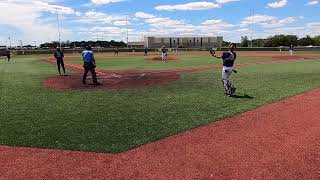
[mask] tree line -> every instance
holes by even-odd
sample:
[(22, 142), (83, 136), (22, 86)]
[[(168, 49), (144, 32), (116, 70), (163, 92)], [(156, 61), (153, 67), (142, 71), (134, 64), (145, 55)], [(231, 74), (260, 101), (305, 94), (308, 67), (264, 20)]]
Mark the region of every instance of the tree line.
[(253, 38), (252, 43), (247, 36), (242, 36), (240, 46), (243, 47), (251, 47), (251, 43), (253, 47), (271, 47), (288, 46), (292, 46), (290, 45), (297, 46), (320, 46), (320, 35), (312, 37), (308, 35), (302, 38), (297, 37), (299, 36), (293, 35), (286, 35), (280, 34), (282, 35), (277, 35), (264, 39), (254, 39)]
[[(119, 41), (110, 40), (112, 41), (66, 41), (61, 43), (61, 47), (66, 48), (71, 48), (78, 47), (83, 48), (89, 45), (93, 47), (113, 48), (116, 47), (127, 47), (127, 44), (122, 41), (118, 42)], [(58, 41), (55, 41), (51, 42), (47, 42), (40, 45), (40, 48), (54, 48), (59, 47), (59, 43)]]

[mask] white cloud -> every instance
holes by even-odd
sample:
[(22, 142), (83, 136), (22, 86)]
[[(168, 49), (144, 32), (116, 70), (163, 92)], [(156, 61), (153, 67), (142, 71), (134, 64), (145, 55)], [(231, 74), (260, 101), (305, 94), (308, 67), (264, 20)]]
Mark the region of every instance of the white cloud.
[(224, 21), (219, 19), (215, 19), (207, 20), (199, 24), (191, 24), (186, 22), (182, 20), (176, 20), (166, 17), (161, 17), (150, 14), (139, 13), (137, 16), (141, 19), (144, 19), (145, 24), (151, 27), (142, 31), (135, 31), (131, 38), (137, 37), (137, 41), (142, 35), (163, 36), (212, 36), (223, 35), (232, 36), (236, 37), (237, 32), (234, 32), (235, 25), (230, 24)]
[(222, 4), (229, 3), (230, 2), (234, 2), (239, 1), (241, 0), (216, 0), (217, 3)]
[(183, 21), (175, 20), (168, 18), (157, 17), (157, 18), (146, 19), (145, 22), (149, 24), (150, 26), (154, 27), (171, 28), (187, 28), (188, 25), (184, 22)]
[(312, 1), (308, 1), (310, 2), (306, 3), (306, 5), (311, 6), (319, 4), (319, 1), (318, 0), (314, 0)]
[(294, 35), (298, 35), (299, 37), (303, 37), (307, 35), (314, 36), (319, 35), (320, 27), (320, 23), (318, 22), (314, 22), (316, 23), (309, 23), (305, 26), (298, 26), (286, 27), (274, 28), (268, 29), (262, 32), (261, 35), (269, 34), (269, 36), (277, 35), (279, 34)]
[(254, 24), (268, 22), (273, 21), (278, 19), (277, 17), (266, 15), (256, 14), (258, 15), (252, 16), (251, 16), (244, 18), (242, 22), (241, 23), (241, 24), (246, 25), (252, 24), (252, 23)]
[(218, 8), (220, 7), (219, 4), (218, 4), (211, 2), (204, 1), (202, 2), (193, 2), (185, 4), (169, 5), (164, 5), (155, 7), (156, 10), (172, 11), (175, 10), (185, 10), (183, 11), (190, 10), (205, 10), (209, 9)]
[(135, 15), (136, 18), (147, 19), (153, 18), (156, 17), (152, 14), (150, 14), (142, 12), (139, 12), (135, 13)]
[(275, 2), (269, 3), (268, 2), (267, 7), (272, 8), (280, 8), (286, 6), (288, 2), (288, 0), (280, 0)]
[(201, 23), (202, 25), (209, 26), (215, 26), (223, 28), (230, 27), (234, 27), (234, 25), (230, 24), (227, 23), (222, 20), (218, 19), (219, 20), (206, 20), (205, 22)]
[(170, 11), (179, 10), (185, 10), (183, 11), (192, 10), (204, 10), (216, 8), (220, 8), (220, 4), (224, 4), (226, 3), (239, 1), (241, 0), (216, 0), (216, 3), (208, 1), (191, 2), (189, 3), (184, 4), (168, 5), (163, 5), (155, 7), (156, 10)]
[(131, 23), (127, 21), (116, 21), (112, 23), (115, 25), (120, 26), (132, 25), (131, 24)]
[[(85, 23), (90, 23), (97, 24), (95, 23), (111, 24), (117, 21), (121, 21), (122, 22), (127, 20), (127, 16), (125, 15), (120, 15), (108, 14), (100, 12), (97, 12), (92, 10), (85, 13), (83, 15), (79, 20), (75, 20), (78, 22)], [(119, 25), (119, 22), (118, 23)]]
[(95, 5), (103, 5), (113, 3), (122, 2), (127, 0), (91, 0), (91, 3)]
[(41, 11), (46, 11), (52, 13), (56, 13), (58, 10), (58, 13), (63, 14), (70, 14), (81, 15), (81, 13), (79, 12), (77, 12), (71, 8), (57, 5), (52, 5), (46, 2), (38, 1), (34, 1), (35, 8), (39, 9)]
[[(81, 41), (82, 40), (97, 40), (95, 39), (111, 40), (126, 41), (126, 34), (127, 30), (126, 28), (122, 28), (111, 26), (94, 26), (94, 27), (87, 29), (89, 28), (81, 28), (77, 31), (74, 31), (74, 33), (76, 33), (82, 37)], [(128, 29), (128, 31), (131, 37), (136, 34), (134, 30), (132, 29)], [(86, 37), (86, 39), (83, 39), (83, 37)]]
[[(0, 25), (4, 25), (5, 29), (10, 27), (15, 29), (15, 31), (20, 33), (15, 33), (10, 30), (6, 30), (7, 37), (11, 36), (13, 41), (17, 41), (19, 39), (23, 40), (25, 44), (26, 43), (33, 44), (33, 40), (40, 42), (47, 41), (49, 37), (52, 40), (57, 40), (58, 33), (57, 30), (57, 23), (45, 23), (41, 21), (42, 12), (52, 10), (48, 8), (53, 6), (42, 6), (42, 3), (47, 3), (43, 1), (38, 1), (28, 2), (20, 0), (2, 0), (0, 3), (0, 16), (5, 18), (5, 22), (4, 20), (0, 21)], [(71, 11), (67, 8), (62, 8), (62, 6), (58, 6), (62, 12), (66, 14), (75, 13), (75, 11)], [(62, 33), (62, 38), (66, 38), (70, 34), (66, 33)], [(67, 30), (62, 28), (62, 32)], [(41, 6), (38, 5), (41, 4)]]
[(293, 17), (289, 17), (281, 18), (283, 19), (273, 16), (265, 15), (257, 14), (257, 15), (244, 18), (242, 22), (241, 21), (241, 26), (247, 26), (252, 24), (256, 24), (261, 25), (266, 28), (269, 27), (269, 28), (274, 27), (279, 27), (287, 25), (295, 22), (304, 18), (303, 16)]

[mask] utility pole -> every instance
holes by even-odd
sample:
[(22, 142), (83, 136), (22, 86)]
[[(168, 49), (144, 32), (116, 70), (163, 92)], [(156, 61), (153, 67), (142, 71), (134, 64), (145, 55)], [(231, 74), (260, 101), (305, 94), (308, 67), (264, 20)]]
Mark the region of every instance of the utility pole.
[(23, 55), (24, 55), (23, 45), (22, 40), (19, 40), (20, 45), (20, 49)]
[(11, 44), (12, 46), (11, 41), (11, 37), (8, 37), (10, 47), (9, 45), (9, 49), (11, 49)]
[(251, 9), (252, 13), (252, 18), (251, 31), (251, 47), (253, 47), (253, 30), (254, 22), (255, 14), (254, 9)]
[(59, 43), (59, 47), (61, 50), (61, 37), (60, 26), (59, 17), (58, 8), (56, 8), (57, 19), (58, 31)]
[(128, 31), (128, 14), (126, 17), (126, 35), (127, 49), (129, 47), (128, 42), (129, 42)]

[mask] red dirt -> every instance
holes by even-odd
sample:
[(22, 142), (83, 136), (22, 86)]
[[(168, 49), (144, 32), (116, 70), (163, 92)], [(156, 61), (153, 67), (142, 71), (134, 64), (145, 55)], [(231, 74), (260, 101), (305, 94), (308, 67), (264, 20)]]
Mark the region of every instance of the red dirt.
[(81, 74), (77, 74), (68, 76), (54, 77), (47, 79), (42, 82), (45, 87), (60, 89), (64, 89), (73, 90), (82, 89), (87, 90), (92, 89), (96, 90), (97, 89), (120, 89), (137, 88), (141, 88), (149, 86), (153, 86), (157, 85), (170, 83), (180, 79), (180, 75), (176, 73), (160, 73), (144, 74), (140, 73), (136, 74), (118, 74), (113, 75), (113, 74), (102, 75), (98, 76), (99, 81), (103, 85), (91, 85), (92, 82), (89, 78), (87, 81), (88, 84), (82, 84), (82, 78)]
[[(221, 66), (200, 66), (189, 68), (183, 68), (168, 70), (100, 70), (96, 70), (97, 74), (101, 77), (106, 76), (113, 74), (119, 75), (134, 74), (148, 74), (142, 78), (137, 79), (131, 78), (109, 78), (99, 79), (103, 86), (81, 85), (81, 76), (80, 71), (84, 68), (80, 65), (69, 63), (65, 63), (66, 68), (74, 70), (79, 72), (79, 74), (77, 74), (65, 77), (53, 77), (43, 81), (44, 86), (53, 88), (62, 89), (121, 89), (136, 88), (171, 83), (181, 78), (177, 73), (182, 72), (189, 72), (221, 68)], [(241, 63), (237, 63), (236, 67), (259, 64), (266, 64), (280, 62), (286, 62), (296, 60), (310, 60), (315, 59), (320, 57), (319, 55), (297, 55), (291, 56), (279, 54), (280, 55), (275, 54), (267, 53), (246, 54), (242, 53), (241, 56), (252, 57), (272, 57), (274, 60), (268, 60), (252, 62)], [(50, 63), (55, 64), (55, 60), (50, 58), (45, 60)], [(69, 56), (65, 59), (79, 58), (79, 56)], [(114, 56), (108, 55), (100, 55), (100, 57), (112, 57)], [(137, 57), (140, 54), (136, 54)], [(174, 59), (176, 58), (170, 57)]]
[(320, 179), (320, 89), (306, 93), (247, 112), (201, 127), (119, 154), (90, 153), (70, 151), (0, 146), (0, 179)]
[[(97, 85), (99, 86), (89, 84), (93, 82), (89, 79), (87, 79), (87, 84), (82, 84), (82, 73), (83, 67), (80, 65), (68, 63), (65, 63), (65, 67), (78, 72), (77, 74), (73, 74), (68, 76), (55, 76), (42, 81), (42, 83), (45, 87), (59, 89), (77, 90), (78, 89), (86, 90), (105, 89), (122, 89), (137, 88), (141, 88), (149, 86), (154, 86), (158, 85), (171, 83), (176, 81), (180, 79), (180, 75), (174, 72), (150, 71), (126, 70), (102, 70), (96, 69), (98, 80), (102, 85)], [(55, 59), (44, 59), (45, 61), (50, 63), (55, 64)]]
[[(149, 57), (144, 59), (145, 60), (151, 60), (158, 61), (162, 61), (162, 57)], [(168, 59), (166, 60), (170, 61), (175, 60), (179, 60), (179, 58), (170, 56), (166, 58)]]

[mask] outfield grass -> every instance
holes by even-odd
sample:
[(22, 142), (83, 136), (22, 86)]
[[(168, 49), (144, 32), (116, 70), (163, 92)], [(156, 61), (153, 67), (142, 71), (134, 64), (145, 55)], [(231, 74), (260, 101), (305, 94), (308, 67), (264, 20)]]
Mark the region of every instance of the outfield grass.
[[(162, 70), (182, 68), (190, 68), (200, 66), (219, 65), (223, 64), (222, 63), (221, 59), (217, 59), (209, 56), (190, 56), (180, 55), (180, 60), (176, 60), (167, 62), (167, 63), (160, 61), (144, 60), (144, 57), (125, 57), (103, 58), (96, 58), (97, 64), (97, 69), (114, 70), (142, 70), (140, 69), (149, 70)], [(236, 61), (237, 63), (244, 62), (253, 62), (266, 60), (270, 60), (273, 58), (250, 57), (239, 57)], [(68, 62), (75, 64), (83, 64), (82, 59), (76, 59), (72, 60), (68, 60)]]
[(56, 74), (56, 66), (42, 62), (35, 61), (30, 57), (16, 58), (11, 62), (0, 61), (0, 93), (1, 97), (0, 106), (0, 144), (8, 145), (76, 150), (102, 152), (121, 152), (151, 142), (200, 126), (267, 104), (316, 88), (320, 86), (319, 75), (320, 61), (298, 61), (260, 65), (254, 65), (241, 68), (238, 74), (233, 76), (232, 79), (238, 90), (238, 96), (249, 95), (254, 99), (240, 98), (230, 98), (223, 96), (223, 91), (220, 79), (220, 70), (201, 71), (189, 73), (182, 73), (182, 78), (176, 82), (171, 84), (139, 89), (117, 90), (77, 91), (68, 91), (49, 89), (42, 86), (40, 81)]

